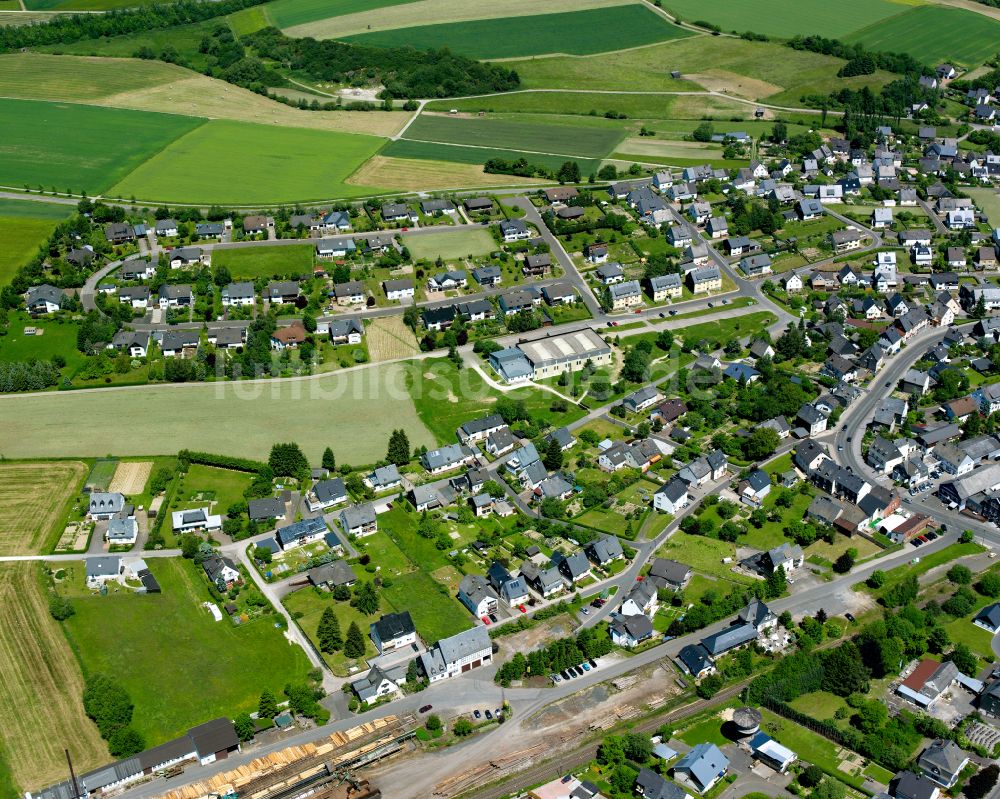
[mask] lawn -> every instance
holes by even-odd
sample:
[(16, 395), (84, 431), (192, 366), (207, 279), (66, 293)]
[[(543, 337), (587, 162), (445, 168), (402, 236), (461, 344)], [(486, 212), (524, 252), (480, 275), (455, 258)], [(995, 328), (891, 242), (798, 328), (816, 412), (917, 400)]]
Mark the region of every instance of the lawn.
[(995, 54), (1000, 36), (1000, 22), (969, 10), (928, 6), (921, 6), (874, 25), (870, 25), (846, 38), (848, 42), (862, 44), (872, 49), (908, 53), (929, 64), (944, 59), (970, 66), (976, 65)]
[(228, 269), (234, 280), (253, 280), (259, 277), (270, 278), (284, 278), (296, 276), (311, 276), (313, 267), (315, 247), (310, 244), (302, 244), (273, 247), (217, 248), (212, 251), (212, 267), (224, 266)]
[(487, 230), (482, 229), (475, 230), (421, 234), (415, 233), (402, 236), (402, 244), (406, 246), (414, 260), (424, 259), (434, 261), (439, 257), (445, 260), (456, 260), (468, 257), (487, 255), (498, 250), (499, 246)]
[(806, 713), (817, 720), (833, 720), (836, 711), (847, 706), (844, 698), (826, 691), (815, 691), (797, 697), (788, 704), (801, 712)]
[[(470, 419), (490, 413), (493, 404), (500, 394), (487, 385), (478, 372), (471, 369), (456, 369), (450, 361), (444, 358), (399, 364), (399, 369), (406, 369), (408, 388), (419, 417), (439, 442), (453, 442), (459, 426)], [(550, 410), (554, 398), (552, 394), (535, 389), (525, 388), (503, 393), (506, 398), (524, 401), (527, 410), (533, 419), (559, 426), (573, 421), (583, 415), (583, 411), (573, 405), (565, 414)], [(410, 444), (415, 443), (410, 433)]]
[[(7, 335), (0, 337), (0, 361), (25, 361), (33, 359), (51, 360), (56, 354), (65, 358), (69, 372), (82, 365), (86, 357), (76, 348), (78, 325), (70, 321), (44, 319), (34, 320), (22, 311), (11, 312), (9, 319), (9, 330)], [(24, 329), (32, 327), (43, 331), (42, 335), (24, 335)]]
[(404, 552), (392, 539), (384, 529), (357, 540), (354, 544), (360, 553), (370, 555), (372, 562), (380, 567), (382, 576), (388, 575), (394, 578), (411, 572), (415, 567)]
[[(317, 628), (323, 612), (329, 605), (334, 608), (344, 638), (351, 623), (356, 622), (363, 633), (365, 644), (365, 653), (362, 659), (347, 658), (342, 651), (333, 653), (323, 653), (323, 657), (336, 676), (345, 677), (355, 673), (366, 666), (365, 659), (375, 656), (377, 651), (369, 636), (370, 624), (379, 618), (379, 614), (368, 616), (350, 605), (348, 601), (340, 602), (334, 601), (328, 592), (321, 593), (310, 587), (288, 594), (282, 602), (309, 638), (315, 643)], [(392, 612), (384, 598), (380, 600), (380, 613)]]
[(840, 760), (836, 753), (839, 748), (833, 742), (770, 711), (762, 708), (763, 720), (762, 729), (778, 742), (796, 752), (801, 760), (820, 766), (827, 773), (836, 775), (843, 781), (857, 788), (864, 782), (862, 777), (839, 770)]
[[(510, 161), (528, 157), (526, 153), (510, 150), (452, 145), (435, 142), (415, 141), (400, 139), (389, 143), (382, 151), (380, 155), (397, 160), (422, 160), (483, 166), (488, 160), (498, 158)], [(530, 153), (530, 163), (556, 170), (568, 159), (564, 156)], [(588, 159), (574, 158), (584, 174), (595, 171), (600, 163), (600, 159)], [(487, 176), (486, 185), (501, 185), (514, 179), (509, 176), (497, 174)]]
[(967, 543), (955, 543), (926, 556), (916, 553), (911, 563), (896, 567), (885, 572), (885, 580), (882, 588), (878, 590), (880, 594), (885, 592), (894, 585), (912, 576), (918, 577), (934, 568), (966, 555), (976, 554), (985, 550), (982, 546), (973, 542)]
[(1000, 227), (1000, 194), (995, 190), (991, 188), (971, 188), (966, 191), (973, 199), (976, 204), (986, 215), (990, 221), (993, 227)]
[(720, 747), (732, 743), (722, 733), (723, 722), (719, 716), (714, 713), (706, 718), (695, 723), (679, 732), (676, 737), (691, 746), (704, 742), (714, 743)]
[(454, 52), (478, 59), (512, 58), (554, 53), (586, 55), (624, 49), (690, 36), (689, 32), (669, 22), (662, 16), (640, 4), (568, 12), (532, 15), (529, 20), (523, 17), (465, 21), (393, 29), (344, 37), (348, 41), (379, 47), (413, 47), (417, 49), (438, 49), (446, 47)]
[(407, 3), (412, 0), (275, 0), (275, 2), (268, 3), (265, 8), (267, 15), (277, 27), (284, 28), (338, 16)]
[[(63, 626), (85, 672), (110, 674), (127, 690), (136, 706), (132, 726), (145, 736), (147, 746), (162, 743), (184, 733), (189, 727), (222, 715), (231, 717), (242, 711), (255, 709), (260, 693), (267, 687), (280, 696), (286, 683), (304, 681), (311, 665), (299, 646), (290, 644), (267, 616), (235, 627), (228, 619), (218, 622), (199, 604), (210, 599), (207, 588), (196, 573), (193, 562), (176, 559), (154, 559), (148, 565), (162, 587), (162, 594), (141, 595), (121, 590), (105, 596), (95, 595), (72, 599), (76, 612)], [(136, 653), (160, 653), (160, 657), (147, 657), (142, 668), (136, 668)], [(83, 571), (75, 577), (82, 591)]]
[(588, 125), (565, 124), (540, 115), (530, 121), (493, 117), (458, 117), (434, 114), (421, 114), (404, 133), (408, 140), (468, 145), (489, 148), (503, 148), (571, 157), (602, 158), (608, 155), (623, 137), (621, 126), (601, 119), (588, 120)]
[(37, 554), (50, 549), (61, 533), (69, 502), (78, 494), (88, 470), (84, 463), (77, 461), (59, 461), (50, 463), (0, 463), (0, 556)]
[[(3, 728), (3, 755), (14, 782), (21, 791), (39, 789), (67, 778), (64, 747), (68, 745), (78, 774), (97, 767), (111, 760), (95, 725), (85, 715), (82, 702), (83, 678), (80, 667), (57, 622), (52, 619), (48, 610), (48, 598), (40, 583), (37, 563), (5, 563), (0, 566), (0, 670), (4, 675), (0, 683), (0, 722)], [(46, 729), (53, 734), (41, 734)]]
[[(168, 454), (185, 447), (263, 460), (275, 441), (297, 441), (311, 461), (317, 464), (326, 445), (333, 448), (338, 461), (360, 465), (382, 459), (392, 429), (406, 429), (411, 446), (434, 446), (436, 439), (420, 420), (435, 417), (442, 408), (422, 401), (420, 415), (407, 391), (414, 364), (388, 364), (298, 380), (146, 386), (137, 389), (61, 392), (32, 397), (12, 395), (0, 396), (0, 430), (18, 430), (17, 436), (4, 437), (1, 450), (6, 457), (57, 457)], [(474, 405), (459, 405), (447, 440), (453, 440), (456, 427), (469, 416), (460, 413)], [(156, 419), (160, 429), (171, 431), (168, 437), (149, 437), (148, 419)], [(79, 425), (80, 418), (88, 419), (87, 425)]]
[(472, 627), (472, 618), (467, 609), (448, 593), (448, 589), (423, 572), (414, 572), (391, 580), (391, 584), (381, 590), (385, 600), (398, 612), (409, 611), (419, 635), (426, 643), (430, 644), (440, 639), (454, 635)]
[(726, 31), (753, 31), (783, 38), (818, 33), (830, 37), (841, 37), (859, 28), (900, 13), (906, 6), (882, 0), (842, 0), (834, 5), (819, 0), (756, 0), (752, 3), (734, 3), (729, 0), (663, 0), (665, 9), (680, 15), (685, 21), (702, 20), (718, 25)]
[(68, 210), (65, 206), (47, 205), (43, 203), (8, 201), (0, 201), (0, 241), (4, 241), (0, 252), (0, 286), (7, 284), (19, 268), (27, 263), (37, 252), (39, 247), (46, 242), (59, 220), (65, 219), (68, 215)]
[[(735, 561), (735, 544), (701, 536), (692, 536), (677, 529), (657, 553), (658, 557), (670, 558), (691, 566), (695, 571), (735, 582), (747, 582), (749, 578), (743, 578), (733, 572), (731, 567)], [(728, 565), (722, 562), (724, 558), (734, 559)], [(725, 586), (719, 586), (720, 591), (725, 592)]]
[(242, 204), (318, 200), (334, 197), (353, 196), (378, 192), (376, 188), (350, 185), (344, 182), (362, 163), (377, 152), (385, 140), (372, 136), (261, 125), (215, 119), (181, 138), (130, 174), (113, 188), (113, 192), (122, 197), (136, 196), (144, 200)]
[[(0, 103), (0, 127), (4, 132), (4, 145), (0, 152), (0, 184), (17, 188), (43, 186), (47, 190), (99, 193), (123, 178), (139, 164), (162, 150), (177, 138), (201, 125), (204, 120), (173, 115), (37, 101), (2, 99)], [(109, 130), (114, 132), (115, 146), (108, 147)], [(68, 130), (74, 131), (72, 136), (63, 135)]]
[(184, 508), (202, 506), (208, 501), (215, 502), (214, 512), (223, 513), (233, 504), (245, 501), (243, 490), (249, 487), (253, 477), (247, 473), (197, 464), (192, 464), (179, 486), (176, 496), (178, 504)]

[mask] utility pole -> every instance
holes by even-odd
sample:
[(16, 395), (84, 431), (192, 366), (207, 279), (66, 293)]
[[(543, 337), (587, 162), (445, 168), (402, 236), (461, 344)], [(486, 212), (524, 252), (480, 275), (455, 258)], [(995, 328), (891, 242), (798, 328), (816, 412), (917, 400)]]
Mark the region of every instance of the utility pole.
[(68, 748), (64, 749), (64, 750), (70, 772), (71, 780), (73, 787), (73, 793), (74, 799), (79, 799), (82, 795), (79, 788)]

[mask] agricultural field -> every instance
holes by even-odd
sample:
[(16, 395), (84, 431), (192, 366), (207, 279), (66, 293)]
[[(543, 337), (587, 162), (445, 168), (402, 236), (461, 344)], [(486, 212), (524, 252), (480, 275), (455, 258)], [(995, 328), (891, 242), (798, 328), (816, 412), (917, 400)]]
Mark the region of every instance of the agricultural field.
[(265, 5), (264, 10), (271, 23), (280, 28), (287, 28), (329, 18), (338, 17), (404, 4), (412, 0), (275, 0)]
[[(337, 38), (373, 31), (452, 23), (471, 20), (516, 18), (547, 13), (572, 12), (611, 5), (622, 5), (636, 0), (570, 0), (551, 0), (543, 6), (529, 0), (467, 0), (460, 2), (453, 0), (421, 0), (405, 3), (393, 2), (391, 11), (382, 10), (389, 4), (382, 0), (337, 15), (327, 11), (313, 21), (287, 27), (286, 32), (292, 36), (321, 38)], [(285, 0), (301, 7), (320, 0)], [(332, 7), (336, 9), (345, 2), (361, 6), (360, 0), (338, 0)], [(523, 26), (517, 33), (524, 33)]]
[[(136, 703), (132, 726), (144, 735), (148, 745), (156, 745), (179, 735), (195, 724), (223, 715), (231, 716), (255, 708), (261, 691), (268, 687), (279, 697), (286, 682), (304, 681), (311, 666), (301, 649), (288, 641), (267, 616), (235, 627), (227, 618), (217, 623), (200, 603), (209, 600), (208, 587), (202, 584), (193, 563), (179, 558), (150, 561), (149, 566), (162, 587), (162, 594), (136, 594), (123, 590), (113, 591), (106, 596), (92, 595), (83, 585), (82, 565), (71, 579), (71, 600), (76, 611), (64, 624), (65, 633), (86, 671), (114, 675)], [(164, 642), (170, 642), (170, 658), (150, 661), (160, 667), (133, 669), (135, 652), (162, 652)]]
[(752, 3), (734, 3), (723, 0), (665, 0), (663, 5), (666, 10), (677, 14), (686, 21), (706, 21), (719, 26), (727, 32), (753, 31), (783, 38), (790, 38), (796, 35), (820, 34), (833, 38), (839, 38), (860, 28), (906, 11), (905, 5), (887, 0), (842, 0), (834, 5), (820, 0), (756, 0)]
[(977, 65), (995, 54), (1000, 36), (1000, 22), (965, 9), (922, 6), (858, 31), (845, 39), (851, 43), (859, 43), (873, 49), (908, 53), (928, 63), (945, 59), (969, 66)]
[[(204, 121), (188, 117), (46, 102), (6, 99), (0, 101), (0, 127), (4, 132), (4, 146), (0, 154), (0, 184), (20, 189), (26, 184), (64, 191), (101, 193), (120, 180), (139, 164), (162, 150), (179, 137), (197, 128)], [(108, 130), (115, 130), (116, 146), (108, 147)], [(62, 135), (65, 130), (73, 130), (73, 137)]]
[[(466, 21), (394, 29), (344, 37), (348, 41), (364, 45), (391, 47), (411, 46), (417, 49), (439, 49), (446, 46), (452, 51), (478, 59), (503, 59), (555, 53), (585, 55), (613, 51), (687, 37), (692, 34), (642, 5), (627, 5), (562, 13), (536, 14), (526, 21), (524, 17)], [(514, 28), (518, 29), (517, 35), (511, 35)]]
[(413, 331), (404, 323), (400, 315), (372, 319), (366, 330), (365, 338), (367, 342), (370, 356), (372, 361), (377, 362), (411, 357), (419, 353), (419, 346)]
[(524, 90), (475, 98), (436, 100), (424, 106), (427, 111), (446, 112), (453, 109), (464, 112), (561, 114), (566, 115), (602, 115), (607, 111), (622, 112), (630, 118), (659, 119), (674, 119), (673, 106), (678, 98), (672, 96), (652, 94), (625, 94), (618, 96), (592, 92), (571, 92)]
[[(231, 84), (165, 62), (128, 58), (138, 45), (133, 39), (122, 42), (121, 52), (114, 58), (79, 55), (59, 55), (27, 53), (0, 56), (0, 96), (39, 100), (70, 101), (126, 109), (160, 112), (165, 109), (187, 116), (261, 123), (272, 125), (390, 136), (398, 132), (412, 114), (404, 111), (360, 113), (344, 111), (307, 111), (292, 107)], [(113, 40), (77, 43), (74, 48), (107, 50)]]
[(413, 260), (435, 260), (439, 257), (445, 260), (456, 260), (472, 256), (486, 255), (497, 250), (499, 246), (488, 231), (484, 229), (477, 229), (466, 231), (423, 234), (417, 233), (405, 234), (401, 237), (402, 243), (410, 252)]
[[(833, 91), (845, 87), (859, 89), (863, 86), (880, 87), (893, 78), (890, 74), (879, 71), (872, 75), (841, 79), (835, 74), (844, 63), (841, 59), (789, 48), (779, 44), (718, 37), (695, 37), (638, 49), (589, 57), (558, 57), (512, 61), (505, 65), (517, 71), (525, 89), (541, 88), (604, 91), (688, 92), (703, 88), (712, 90), (733, 89), (738, 82), (749, 99), (783, 100), (780, 104), (799, 105), (801, 95)], [(725, 98), (694, 95), (675, 97), (671, 117), (697, 119), (706, 113), (723, 113), (728, 121), (737, 107), (734, 102)], [(751, 118), (755, 107), (744, 104), (740, 116)], [(672, 79), (669, 71), (677, 69), (682, 73), (682, 80)], [(608, 96), (605, 101), (610, 109), (615, 98)]]
[(155, 2), (157, 0), (25, 0), (25, 6), (28, 10), (49, 11), (100, 11), (131, 7)]
[[(97, 767), (109, 759), (105, 743), (101, 739), (94, 724), (85, 715), (82, 702), (83, 678), (80, 668), (57, 623), (49, 614), (47, 597), (40, 582), (37, 563), (5, 563), (0, 565), (0, 669), (4, 676), (0, 683), (0, 722), (3, 728), (3, 755), (14, 782), (20, 790), (36, 790), (64, 779), (66, 768), (64, 746), (69, 745), (75, 768), (81, 772)], [(39, 735), (41, 730), (59, 730), (59, 735)]]
[(128, 497), (135, 497), (143, 493), (150, 476), (153, 465), (153, 461), (130, 461), (118, 463), (108, 487), (108, 491), (121, 493)]
[(68, 217), (70, 208), (51, 204), (10, 200), (0, 200), (0, 241), (4, 241), (0, 252), (0, 286), (6, 285), (20, 267), (30, 261), (40, 246), (46, 241), (58, 222)]
[[(144, 200), (239, 204), (325, 199), (334, 196), (353, 196), (372, 193), (379, 189), (350, 186), (343, 181), (382, 146), (383, 140), (376, 137), (292, 128), (278, 128), (216, 119), (176, 141), (130, 174), (112, 189), (119, 197), (135, 196)], [(311, 153), (313, 157), (303, 158), (302, 153)]]
[(85, 464), (78, 461), (60, 461), (49, 463), (0, 463), (0, 556), (38, 554), (47, 549), (47, 543), (57, 531), (61, 532), (61, 522), (66, 512), (68, 504), (78, 491), (88, 470)]
[(602, 158), (612, 151), (623, 135), (620, 125), (604, 119), (588, 119), (586, 124), (566, 124), (541, 115), (532, 118), (520, 115), (516, 118), (493, 117), (475, 118), (422, 113), (408, 128), (404, 136), (410, 140), (465, 145), (488, 148), (502, 148), (570, 157)]
[[(518, 152), (502, 149), (496, 149), (402, 139), (390, 142), (381, 151), (380, 156), (396, 159), (426, 160), (436, 162), (451, 162), (466, 165), (476, 165), (480, 174), (484, 174), (489, 185), (507, 184), (526, 180), (518, 177), (499, 174), (493, 175), (482, 173), (482, 165), (489, 159), (500, 158), (510, 161), (524, 158), (534, 164), (556, 170), (567, 160), (565, 156)], [(574, 157), (584, 174), (594, 171), (599, 167), (601, 159), (583, 159)], [(366, 165), (357, 171), (356, 176), (364, 171)]]
[(266, 278), (279, 278), (311, 275), (313, 267), (315, 248), (312, 244), (292, 244), (283, 246), (239, 248), (218, 248), (213, 250), (212, 263), (214, 267), (223, 266), (228, 269), (234, 280), (244, 279), (253, 280), (259, 277)]
[(965, 190), (974, 201), (976, 205), (987, 217), (990, 221), (992, 227), (1000, 227), (1000, 193), (991, 188), (973, 188)]
[[(175, 384), (147, 386), (140, 391), (109, 389), (93, 391), (55, 392), (41, 396), (0, 396), (0, 430), (18, 430), (18, 435), (0, 441), (0, 449), (6, 457), (75, 457), (114, 454), (122, 456), (149, 455), (157, 446), (169, 447), (170, 453), (185, 448), (263, 459), (277, 439), (299, 441), (310, 460), (318, 462), (325, 446), (332, 446), (339, 462), (372, 463), (383, 457), (390, 432), (397, 427), (406, 429), (412, 446), (434, 445), (436, 439), (422, 422), (407, 387), (410, 364), (390, 364), (357, 371), (298, 379), (207, 384)], [(154, 417), (162, 428), (171, 430), (170, 442), (159, 442), (149, 435), (147, 421)], [(337, 431), (326, 440), (316, 430)], [(210, 426), (191, 422), (212, 418)], [(86, 426), (79, 425), (80, 418), (89, 419)], [(292, 402), (297, 412), (287, 413)]]
[[(429, 191), (462, 188), (481, 188), (538, 184), (545, 181), (539, 179), (486, 173), (480, 164), (485, 162), (491, 155), (472, 163), (460, 163), (412, 158), (400, 158), (376, 155), (360, 166), (345, 182), (351, 185), (391, 185), (398, 191)], [(458, 152), (469, 148), (450, 147), (446, 145), (429, 145), (433, 147), (444, 147), (453, 152)], [(399, 141), (391, 142), (383, 152), (402, 144), (418, 144)]]

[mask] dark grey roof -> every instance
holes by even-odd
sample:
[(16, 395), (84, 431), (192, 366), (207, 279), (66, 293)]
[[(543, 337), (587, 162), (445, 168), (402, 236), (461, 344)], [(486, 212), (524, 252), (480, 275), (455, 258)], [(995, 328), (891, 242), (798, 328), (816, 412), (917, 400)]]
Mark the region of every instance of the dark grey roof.
[(383, 615), (375, 622), (370, 625), (373, 631), (377, 633), (380, 640), (384, 642), (407, 636), (416, 633), (414, 624), (408, 611)]

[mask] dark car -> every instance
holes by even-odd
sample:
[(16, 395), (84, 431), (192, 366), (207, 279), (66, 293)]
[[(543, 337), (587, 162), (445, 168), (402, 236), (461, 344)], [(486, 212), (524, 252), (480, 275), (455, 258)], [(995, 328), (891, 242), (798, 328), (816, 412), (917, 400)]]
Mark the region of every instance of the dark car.
[(589, 663), (592, 669), (597, 669), (597, 664), (595, 660), (593, 659), (589, 659)]
[(480, 710), (476, 709), (473, 714), (474, 718), (479, 719), (480, 719), (482, 715)]
[(490, 620), (494, 623), (498, 622), (497, 621), (497, 617), (495, 613), (490, 613), (489, 616)]
[(564, 680), (568, 680), (572, 678), (573, 675), (570, 674), (568, 670), (562, 670), (561, 675)]
[(488, 720), (492, 720), (493, 716), (493, 715), (489, 709), (488, 708), (485, 712), (486, 719)]
[(429, 704), (422, 706), (419, 710), (420, 713), (425, 713), (430, 711), (434, 707), (430, 704)]
[(856, 621), (855, 617), (850, 613), (849, 612), (844, 614), (848, 622), (853, 623)]

